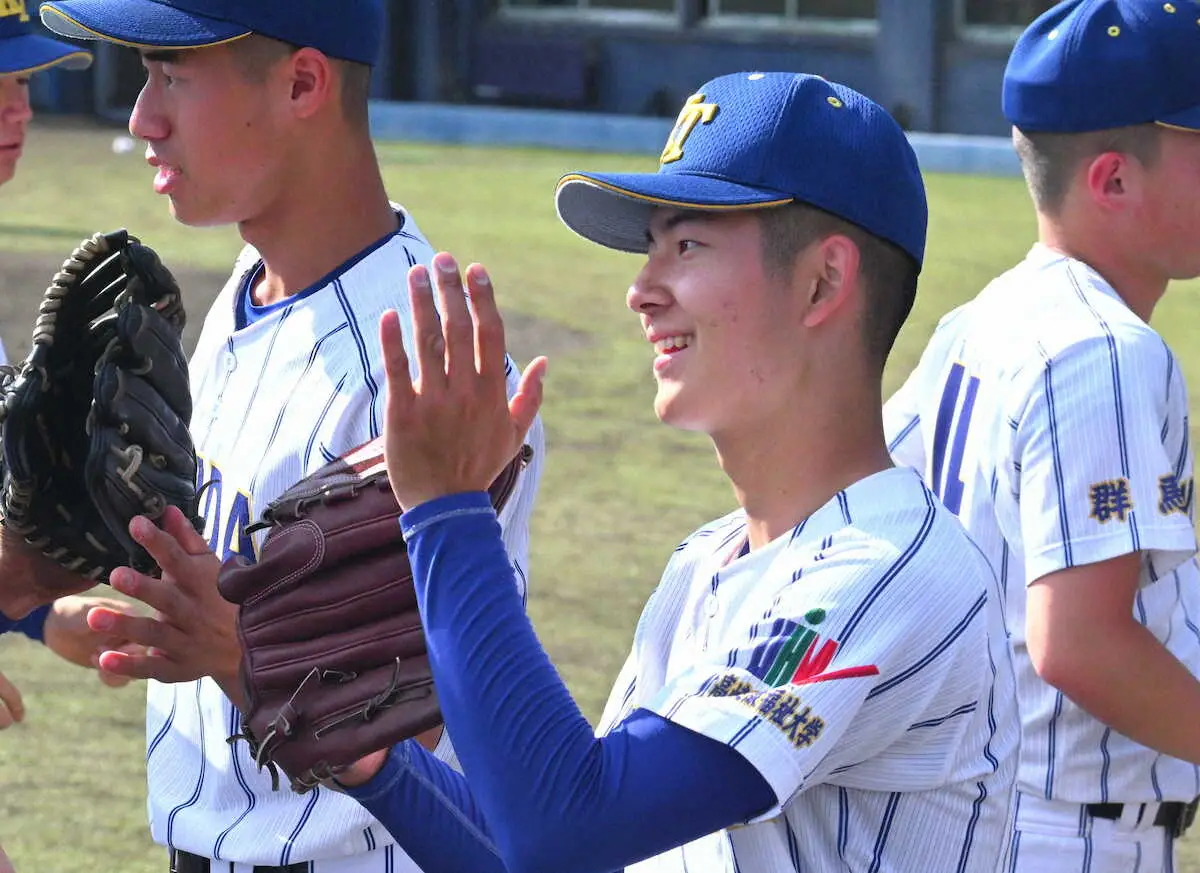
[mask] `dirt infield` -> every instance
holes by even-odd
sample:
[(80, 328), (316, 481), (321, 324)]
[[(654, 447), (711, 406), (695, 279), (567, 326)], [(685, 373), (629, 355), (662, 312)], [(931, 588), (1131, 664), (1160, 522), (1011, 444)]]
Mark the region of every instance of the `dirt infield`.
[[(61, 256), (18, 254), (0, 251), (0, 335), (11, 360), (21, 360), (30, 350), (32, 328), (43, 292), (61, 261)], [(553, 355), (561, 351), (576, 350), (588, 342), (588, 335), (517, 313), (509, 313), (505, 318), (510, 352), (522, 363), (539, 354)], [(185, 333), (185, 347), (190, 354), (198, 337), (204, 316), (227, 279), (227, 274), (172, 266), (172, 270), (184, 292), (189, 319)]]

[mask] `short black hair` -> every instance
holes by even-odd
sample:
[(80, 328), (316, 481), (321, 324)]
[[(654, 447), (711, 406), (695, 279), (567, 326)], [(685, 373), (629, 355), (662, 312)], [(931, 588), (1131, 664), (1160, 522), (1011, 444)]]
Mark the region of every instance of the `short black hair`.
[(920, 268), (916, 261), (900, 247), (830, 213), (804, 203), (794, 203), (765, 209), (759, 213), (764, 267), (769, 274), (790, 276), (798, 255), (813, 243), (836, 234), (848, 237), (859, 248), (861, 277), (866, 299), (863, 321), (864, 346), (881, 371), (914, 304)]
[[(253, 34), (233, 43), (244, 76), (248, 82), (257, 83), (264, 81), (268, 70), (276, 63), (300, 50), (300, 46), (278, 40), (258, 34)], [(368, 125), (368, 107), (371, 72), (371, 66), (355, 62), (331, 58), (332, 62), (341, 70), (341, 101), (345, 117), (356, 128), (365, 129)]]
[(1014, 127), (1013, 140), (1031, 196), (1037, 209), (1046, 215), (1055, 216), (1061, 211), (1073, 176), (1083, 163), (1107, 152), (1116, 152), (1130, 155), (1148, 168), (1158, 161), (1161, 150), (1161, 128), (1154, 124), (1140, 124), (1091, 132), (1069, 133), (1026, 132)]

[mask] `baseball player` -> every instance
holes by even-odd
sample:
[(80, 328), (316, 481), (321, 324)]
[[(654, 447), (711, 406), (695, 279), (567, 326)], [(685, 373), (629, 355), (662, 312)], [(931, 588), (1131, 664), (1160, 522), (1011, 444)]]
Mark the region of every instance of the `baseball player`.
[[(477, 265), (467, 272), (475, 335), (452, 258), (440, 254), (433, 265), (443, 325), (437, 324), (427, 270), (409, 275), (419, 332), (414, 346), (391, 315), (381, 324), (389, 375), (388, 461), (413, 565), (440, 701), (464, 768), (465, 780), (410, 742), (364, 760), (343, 780), (429, 870), (714, 871), (994, 871), (1006, 846), (1019, 732), (1011, 664), (995, 576), (961, 527), (911, 470), (891, 467), (877, 409), (884, 361), (912, 303), (924, 250), (927, 201), (914, 153), (888, 113), (851, 89), (808, 74), (742, 73), (713, 79), (686, 101), (655, 174), (575, 174), (558, 184), (558, 213), (572, 230), (604, 246), (647, 255), (626, 299), (655, 350), (656, 413), (668, 425), (709, 433), (741, 507), (695, 532), (676, 549), (638, 624), (632, 648), (595, 738), (525, 620), (484, 488), (540, 406), (545, 360), (532, 364), (510, 406), (502, 401), (503, 335), (489, 279)], [(411, 384), (405, 348), (415, 350), (422, 381)]]
[(930, 486), (963, 521), (1000, 576), (1016, 658), (1023, 736), (1011, 870), (1171, 871), (1175, 840), (1191, 822), (1200, 788), (1200, 577), (1194, 557), (1193, 465), (1186, 386), (1179, 361), (1148, 323), (1170, 280), (1200, 275), (1196, 234), (1200, 213), (1200, 32), (1195, 5), (1145, 0), (1070, 0), (1040, 16), (1015, 44), (1005, 75), (1002, 98), (1038, 217), (1039, 239), (1023, 261), (942, 320), (913, 375), (886, 407), (887, 432), (895, 459), (923, 471)]
[(23, 150), (27, 127), (32, 117), (29, 95), (29, 77), (36, 72), (58, 66), (68, 69), (85, 69), (91, 64), (92, 54), (80, 48), (34, 33), (26, 0), (0, 0), (0, 186), (12, 179)]
[[(411, 214), (387, 197), (369, 133), (367, 111), (369, 76), (384, 32), (382, 0), (102, 0), (66, 0), (42, 5), (43, 23), (63, 35), (106, 39), (138, 48), (148, 77), (130, 118), (130, 133), (146, 142), (156, 192), (168, 197), (176, 219), (191, 226), (236, 223), (247, 246), (206, 319), (191, 364), (194, 439), (200, 459), (202, 536), (174, 512), (160, 529), (140, 518), (132, 530), (165, 570), (161, 581), (118, 569), (111, 584), (156, 609), (159, 619), (129, 619), (102, 609), (90, 613), (93, 627), (118, 629), (156, 651), (145, 658), (107, 651), (100, 663), (114, 674), (150, 678), (147, 723), (148, 802), (153, 838), (170, 849), (173, 871), (313, 871), (317, 873), (392, 873), (417, 869), (366, 811), (351, 799), (322, 788), (302, 796), (272, 789), (270, 774), (257, 772), (243, 742), (228, 742), (240, 729), (235, 607), (219, 598), (216, 582), (220, 559), (237, 554), (253, 559), (260, 542), (247, 529), (276, 495), (332, 458), (382, 433), (385, 378), (375, 325), (385, 309), (406, 309), (401, 278), (413, 264), (431, 261), (433, 253)], [(535, 457), (506, 508), (504, 542), (523, 589), (529, 520), (543, 453), (540, 428), (533, 434)], [(454, 760), (448, 740), (432, 736), (440, 760)]]
[[(102, 649), (121, 645), (125, 642), (90, 631), (84, 618), (89, 607), (101, 604), (117, 610), (129, 610), (125, 605), (110, 598), (65, 597), (52, 603), (57, 596), (89, 588), (93, 583), (57, 569), (30, 581), (21, 574), (0, 574), (0, 634), (16, 631), (43, 643), (65, 659), (86, 666), (95, 666), (95, 655)], [(24, 147), (27, 128), (33, 114), (29, 99), (29, 77), (38, 71), (57, 66), (73, 70), (84, 69), (91, 63), (92, 54), (75, 46), (35, 34), (24, 0), (0, 1), (0, 186), (12, 179)], [(0, 673), (0, 730), (24, 718), (24, 709), (18, 689)], [(110, 684), (124, 684), (123, 678), (101, 675)], [(8, 361), (0, 342), (0, 366)]]
[[(46, 645), (63, 659), (93, 668), (99, 651), (126, 646), (126, 641), (97, 634), (86, 625), (87, 610), (97, 605), (124, 612), (130, 607), (111, 598), (55, 597), (88, 588), (93, 584), (67, 572), (51, 571), (31, 580), (27, 574), (0, 574), (0, 634), (19, 632)], [(24, 148), (28, 125), (33, 116), (29, 95), (29, 79), (34, 73), (57, 66), (74, 70), (86, 68), (93, 60), (90, 51), (34, 33), (25, 0), (0, 0), (0, 186), (12, 180)], [(24, 720), (25, 708), (19, 689), (0, 672), (0, 730)], [(13, 873), (11, 863), (0, 847), (0, 873)], [(129, 680), (100, 672), (101, 679), (111, 685), (123, 685)], [(0, 365), (7, 363), (7, 355), (0, 341)]]

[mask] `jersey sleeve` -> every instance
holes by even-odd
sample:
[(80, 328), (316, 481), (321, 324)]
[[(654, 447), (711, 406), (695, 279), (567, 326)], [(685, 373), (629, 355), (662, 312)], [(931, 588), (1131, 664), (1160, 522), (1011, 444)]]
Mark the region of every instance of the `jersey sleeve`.
[(1013, 431), (1012, 476), (1018, 490), (1019, 520), (1028, 584), (1048, 574), (1071, 567), (1104, 561), (1139, 551), (1152, 571), (1143, 575), (1147, 582), (1173, 569), (1196, 552), (1191, 513), (1191, 483), (1186, 433), (1178, 450), (1168, 448), (1173, 362), (1166, 346), (1152, 332), (1130, 332), (1084, 340), (1045, 360), (1044, 365), (1027, 379), (1019, 409), (1013, 409), (1009, 423)]
[[(925, 547), (900, 553), (870, 544), (824, 550), (822, 558), (771, 600), (765, 619), (746, 626), (734, 651), (709, 651), (646, 704), (654, 713), (731, 747), (752, 763), (772, 787), (779, 803), (760, 818), (771, 818), (797, 794), (816, 784), (842, 782), (844, 772), (876, 758), (903, 739), (910, 727), (928, 717), (932, 699), (947, 712), (979, 705), (988, 688), (986, 585), (969, 571), (973, 558), (963, 559), (960, 542), (955, 550), (924, 556)], [(958, 566), (962, 588), (950, 597), (928, 577), (952, 561)], [(935, 788), (940, 768), (911, 768), (905, 790)], [(965, 731), (967, 720), (957, 719), (948, 729)]]

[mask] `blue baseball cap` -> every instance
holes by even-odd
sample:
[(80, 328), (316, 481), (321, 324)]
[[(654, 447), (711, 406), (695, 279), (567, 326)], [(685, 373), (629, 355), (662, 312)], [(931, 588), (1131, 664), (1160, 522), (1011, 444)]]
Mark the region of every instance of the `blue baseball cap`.
[(1193, 0), (1070, 0), (1057, 4), (1037, 18), (1020, 36), (1009, 58), (1003, 81), (1002, 104), (1004, 115), (1018, 129), (1029, 132), (1085, 132), (1154, 122), (1188, 130), (1200, 130), (1200, 5)]
[(41, 22), (55, 33), (74, 38), (103, 40), (140, 49), (179, 49), (200, 48), (231, 42), (255, 33), (299, 46), (316, 48), (331, 57), (371, 65), (377, 61), (384, 30), (383, 0), (60, 0), (40, 5)]
[(928, 213), (925, 189), (915, 154), (902, 129), (882, 107), (850, 88), (809, 74), (756, 72), (726, 75), (709, 81), (685, 103), (663, 151), (657, 173), (572, 173), (558, 182), (556, 199), (559, 218), (580, 236), (615, 250), (644, 253), (648, 250), (647, 230), (653, 209), (661, 206), (708, 211), (756, 210), (800, 201), (829, 212), (902, 249), (920, 266), (923, 262)]
[(91, 53), (77, 46), (73, 46), (36, 33), (24, 0), (8, 0), (0, 3), (0, 75), (26, 75), (60, 65), (67, 69), (85, 69), (93, 62)]

